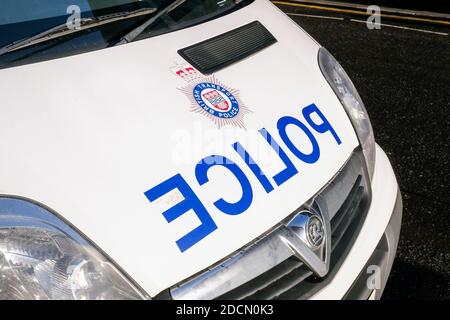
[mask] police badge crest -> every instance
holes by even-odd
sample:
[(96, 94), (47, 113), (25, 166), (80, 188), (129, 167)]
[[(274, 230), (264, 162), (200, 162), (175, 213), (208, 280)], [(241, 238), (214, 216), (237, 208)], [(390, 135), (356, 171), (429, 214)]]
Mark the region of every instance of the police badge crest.
[(178, 89), (185, 94), (191, 103), (191, 112), (197, 113), (202, 115), (214, 122), (218, 129), (228, 125), (236, 126), (245, 130), (244, 116), (252, 111), (246, 107), (240, 98), (239, 91), (228, 86), (217, 79), (215, 75), (205, 76), (188, 64), (180, 64), (171, 68), (172, 73), (185, 80), (189, 84)]

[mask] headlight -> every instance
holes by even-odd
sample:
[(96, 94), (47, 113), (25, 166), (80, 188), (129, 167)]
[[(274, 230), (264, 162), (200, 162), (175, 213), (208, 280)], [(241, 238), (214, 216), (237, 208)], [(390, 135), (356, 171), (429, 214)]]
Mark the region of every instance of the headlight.
[(360, 97), (352, 82), (342, 67), (328, 51), (324, 48), (320, 48), (319, 53), (319, 65), (323, 74), (341, 102), (349, 117), (353, 125), (364, 153), (368, 170), (371, 178), (373, 175), (375, 160), (375, 142), (372, 128), (368, 114)]
[(24, 200), (1, 197), (0, 202), (0, 300), (23, 299), (73, 299), (78, 300), (109, 299), (143, 299), (144, 295), (102, 254), (71, 227), (48, 210), (36, 204)]

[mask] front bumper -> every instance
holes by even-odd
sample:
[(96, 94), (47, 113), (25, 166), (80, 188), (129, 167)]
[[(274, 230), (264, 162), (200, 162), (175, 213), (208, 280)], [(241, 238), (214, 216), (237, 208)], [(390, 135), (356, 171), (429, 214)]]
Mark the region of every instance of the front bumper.
[(401, 224), (402, 212), (402, 199), (392, 167), (384, 151), (377, 145), (376, 165), (372, 185), (372, 201), (367, 217), (353, 246), (340, 268), (329, 284), (311, 298), (316, 299), (379, 299), (386, 285), (396, 253)]

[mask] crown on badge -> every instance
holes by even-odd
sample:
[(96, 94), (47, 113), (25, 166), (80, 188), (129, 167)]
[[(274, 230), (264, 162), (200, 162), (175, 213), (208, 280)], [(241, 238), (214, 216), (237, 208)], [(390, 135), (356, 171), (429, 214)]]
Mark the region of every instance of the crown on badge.
[(191, 82), (202, 77), (202, 74), (199, 72), (193, 67), (187, 64), (177, 64), (177, 65), (171, 68), (172, 72), (181, 78), (188, 82)]

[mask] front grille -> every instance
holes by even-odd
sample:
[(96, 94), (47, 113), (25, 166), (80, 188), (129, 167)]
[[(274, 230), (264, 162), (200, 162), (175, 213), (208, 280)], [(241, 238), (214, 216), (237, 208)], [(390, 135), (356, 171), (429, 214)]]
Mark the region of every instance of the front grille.
[[(239, 254), (205, 272), (199, 276), (176, 287), (171, 290), (172, 295), (175, 299), (184, 298), (241, 299), (262, 299), (266, 300), (277, 299), (308, 299), (331, 281), (347, 255), (353, 244), (365, 219), (370, 203), (370, 184), (368, 179), (363, 156), (358, 148), (344, 167), (339, 173), (314, 199), (321, 208), (325, 208), (331, 218), (331, 245), (330, 268), (326, 277), (318, 278), (291, 252), (282, 252), (284, 245), (275, 247), (274, 242), (282, 228), (273, 231), (254, 244), (242, 249)], [(267, 261), (263, 259), (269, 250), (276, 251), (281, 258)], [(255, 264), (259, 263), (268, 265), (261, 273), (261, 268), (255, 271)], [(248, 274), (248, 278), (243, 278), (242, 273)]]
[(258, 300), (270, 300), (280, 296), (281, 295), (294, 288), (312, 275), (312, 272), (306, 269), (300, 261), (294, 257), (290, 257), (283, 262), (254, 279), (237, 288), (222, 296), (218, 297), (218, 299), (231, 300), (241, 300), (245, 299)]
[(258, 277), (218, 298), (234, 300), (235, 299), (262, 299), (266, 300), (277, 299), (304, 299), (309, 297), (323, 287), (327, 278), (336, 272), (340, 265), (339, 261), (343, 261), (353, 242), (351, 238), (355, 235), (355, 230), (361, 223), (365, 216), (367, 203), (364, 202), (365, 187), (361, 185), (362, 176), (358, 175), (354, 184), (351, 190), (340, 209), (331, 221), (332, 234), (330, 271), (327, 277), (322, 279), (316, 278), (310, 270), (293, 255), (280, 264)]

